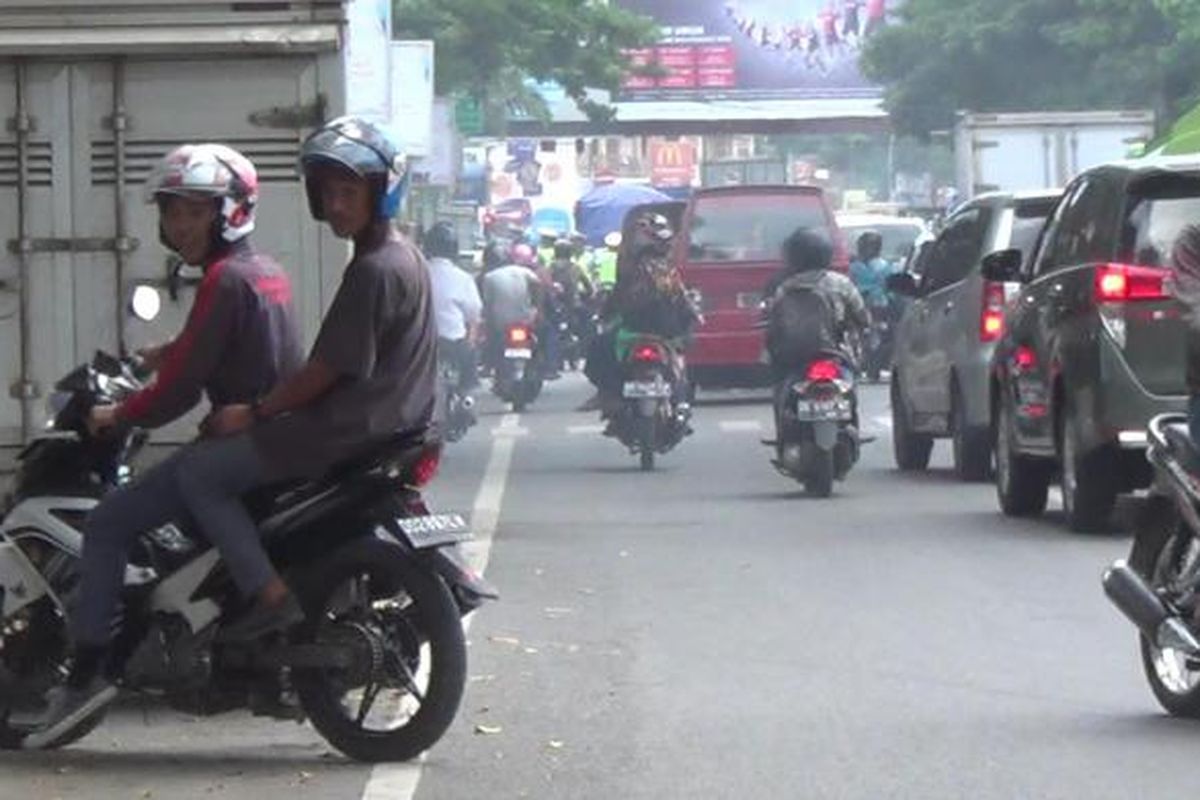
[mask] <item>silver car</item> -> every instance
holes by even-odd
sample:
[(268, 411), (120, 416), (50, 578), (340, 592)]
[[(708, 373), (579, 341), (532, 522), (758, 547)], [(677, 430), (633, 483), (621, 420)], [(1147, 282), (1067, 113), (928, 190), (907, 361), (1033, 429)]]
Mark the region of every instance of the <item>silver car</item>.
[(954, 468), (962, 480), (986, 480), (991, 474), (992, 448), (988, 372), (992, 352), (1004, 329), (1004, 311), (1008, 298), (1016, 294), (1017, 286), (986, 281), (981, 274), (981, 258), (994, 251), (1015, 248), (1028, 257), (1061, 192), (1045, 191), (1034, 193), (998, 193), (979, 196), (955, 211), (946, 221), (936, 240), (922, 251), (910, 272), (891, 277), (888, 287), (910, 299), (897, 330), (891, 386), (894, 455), (899, 469), (911, 471), (927, 469), (934, 438), (953, 438)]

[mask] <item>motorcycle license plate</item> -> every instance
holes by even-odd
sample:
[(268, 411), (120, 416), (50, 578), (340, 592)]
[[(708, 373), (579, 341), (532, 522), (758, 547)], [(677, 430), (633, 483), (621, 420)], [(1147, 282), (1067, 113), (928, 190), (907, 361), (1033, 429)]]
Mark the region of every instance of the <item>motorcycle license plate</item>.
[(818, 421), (847, 421), (852, 419), (852, 410), (850, 400), (843, 398), (826, 400), (815, 400), (801, 399), (797, 400), (796, 415), (798, 420), (803, 422)]
[(525, 359), (527, 360), (532, 358), (532, 352), (530, 349), (514, 348), (510, 348), (505, 350), (504, 354), (505, 358), (514, 359)]
[(664, 382), (652, 382), (630, 381), (624, 383), (623, 392), (624, 398), (664, 398), (670, 396), (670, 387)]
[(470, 540), (472, 535), (467, 522), (461, 515), (451, 513), (399, 518), (396, 521), (399, 528), (414, 548), (419, 549), (435, 547)]

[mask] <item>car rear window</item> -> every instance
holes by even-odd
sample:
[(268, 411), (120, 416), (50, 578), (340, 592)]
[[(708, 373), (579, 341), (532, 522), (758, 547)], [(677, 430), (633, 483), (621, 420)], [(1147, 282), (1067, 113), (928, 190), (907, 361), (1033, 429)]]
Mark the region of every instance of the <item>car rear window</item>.
[(688, 261), (729, 263), (780, 260), (783, 242), (792, 232), (801, 227), (817, 228), (829, 235), (829, 224), (820, 195), (796, 192), (746, 195), (724, 195), (704, 196), (697, 198), (690, 226)]
[(1200, 176), (1176, 175), (1149, 180), (1136, 185), (1128, 200), (1121, 240), (1121, 260), (1147, 266), (1167, 266), (1176, 240), (1186, 226), (1200, 222)]

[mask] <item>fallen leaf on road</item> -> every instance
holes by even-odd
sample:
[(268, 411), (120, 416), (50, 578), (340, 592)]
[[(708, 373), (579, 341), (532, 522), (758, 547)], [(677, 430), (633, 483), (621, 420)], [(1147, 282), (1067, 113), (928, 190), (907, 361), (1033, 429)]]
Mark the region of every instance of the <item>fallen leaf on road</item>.
[(153, 796), (153, 792), (149, 789), (144, 789), (140, 796), (143, 800), (147, 800)]
[(305, 771), (301, 771), (298, 776), (298, 782), (302, 784), (306, 783), (314, 777), (313, 773)]
[(544, 574), (544, 570), (541, 568), (536, 568), (533, 573), (537, 576), (541, 576)]
[(523, 651), (527, 654), (536, 654), (539, 652), (537, 648), (531, 647), (526, 647)]
[(572, 644), (567, 646), (567, 651), (570, 653), (577, 653), (580, 649), (579, 645)]
[(574, 609), (567, 607), (547, 607), (543, 610), (547, 615), (554, 616), (559, 616), (574, 614)]
[(594, 595), (596, 592), (596, 590), (591, 588), (581, 588), (577, 590), (580, 594), (589, 595)]
[(485, 674), (481, 675), (475, 675), (468, 678), (468, 682), (491, 682), (495, 680), (495, 675), (491, 674)]
[(489, 637), (489, 641), (499, 644), (504, 644), (516, 646), (520, 644), (520, 641), (516, 637), (500, 636), (493, 636), (495, 635)]
[(503, 729), (502, 726), (497, 725), (495, 726), (491, 726), (483, 724), (477, 724), (475, 728), (475, 733), (481, 735), (495, 735), (501, 733)]
[(624, 558), (628, 557), (629, 553), (625, 550), (621, 550), (619, 553), (619, 557)]
[(564, 742), (559, 740), (550, 740), (547, 745), (552, 749), (562, 749), (564, 746)]

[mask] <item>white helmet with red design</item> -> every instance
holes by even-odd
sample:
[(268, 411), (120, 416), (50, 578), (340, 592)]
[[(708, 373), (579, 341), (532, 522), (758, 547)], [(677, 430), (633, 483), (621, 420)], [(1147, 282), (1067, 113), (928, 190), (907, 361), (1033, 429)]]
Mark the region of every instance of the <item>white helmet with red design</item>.
[(258, 175), (251, 161), (239, 152), (225, 145), (206, 143), (183, 145), (171, 151), (158, 164), (145, 183), (144, 196), (147, 203), (155, 203), (164, 195), (179, 195), (220, 199), (219, 236), (226, 242), (236, 242), (251, 233), (255, 225), (255, 210), (258, 199)]

